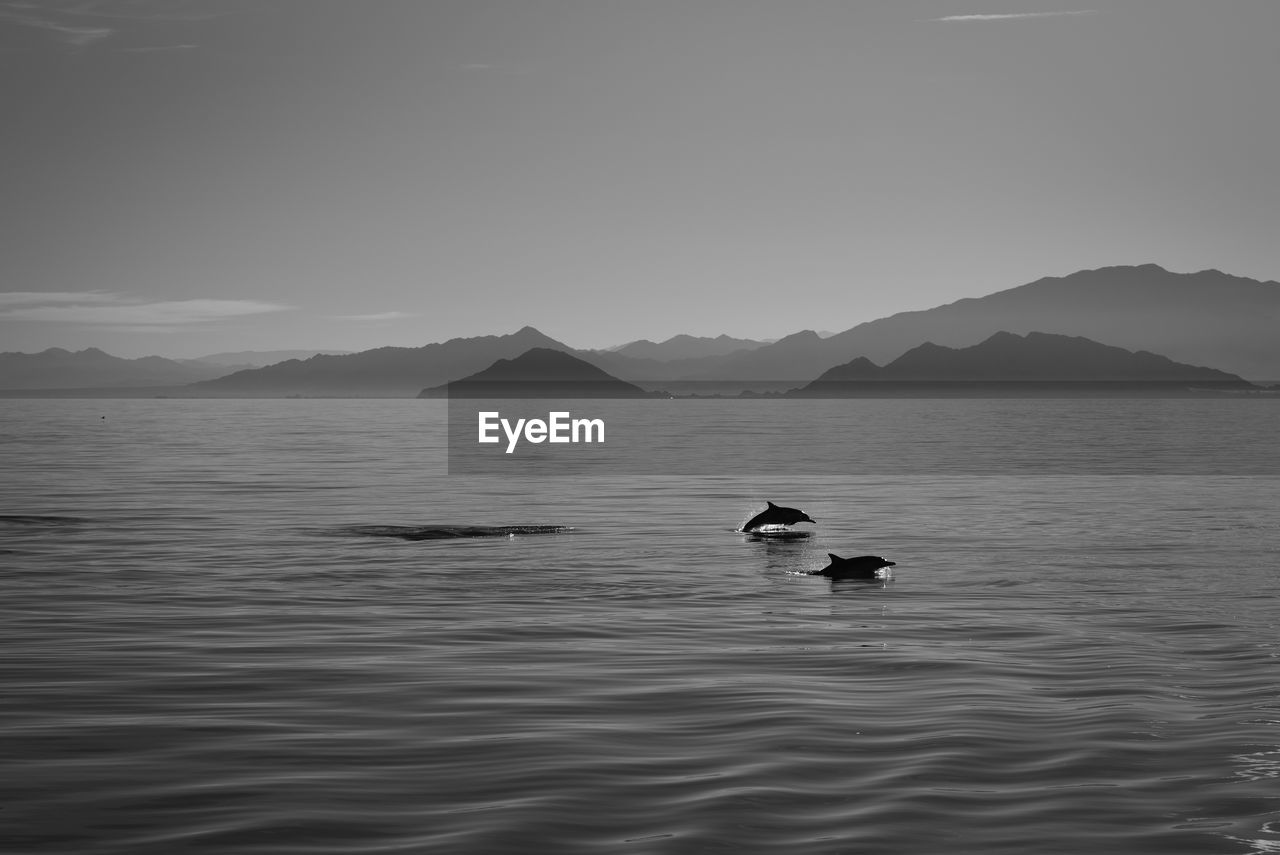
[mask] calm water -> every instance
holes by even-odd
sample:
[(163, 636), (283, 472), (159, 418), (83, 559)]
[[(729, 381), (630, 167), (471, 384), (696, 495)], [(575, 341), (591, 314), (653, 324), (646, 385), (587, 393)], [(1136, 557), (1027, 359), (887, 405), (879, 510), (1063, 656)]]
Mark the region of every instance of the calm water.
[[(463, 477), (445, 475), (442, 404), (416, 401), (0, 400), (0, 758), (0, 852), (6, 853), (983, 853), (1280, 853), (1280, 482), (1274, 460), (1280, 402), (857, 401), (860, 435), (830, 429), (850, 417), (851, 402), (786, 402), (812, 459), (835, 461), (827, 474), (723, 474)], [(351, 526), (572, 525), (571, 533), (421, 542), (348, 535)], [(809, 540), (765, 543), (731, 531), (768, 499), (802, 508), (819, 522)], [(839, 583), (796, 574), (825, 565), (827, 552), (885, 555), (899, 563), (888, 583)], [(727, 438), (767, 434), (772, 411), (723, 402)], [(688, 432), (705, 409), (665, 413), (661, 429)], [(1070, 466), (1033, 454), (1050, 431)], [(850, 447), (875, 447), (874, 465), (849, 466)]]

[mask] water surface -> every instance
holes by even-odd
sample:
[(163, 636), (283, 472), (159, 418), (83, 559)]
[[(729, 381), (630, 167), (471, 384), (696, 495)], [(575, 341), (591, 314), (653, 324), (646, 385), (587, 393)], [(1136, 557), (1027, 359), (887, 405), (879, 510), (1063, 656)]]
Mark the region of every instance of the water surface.
[[(5, 775), (0, 787), (0, 839), (4, 853), (843, 852), (1249, 853), (1280, 852), (1279, 478), (1247, 474), (1216, 438), (1185, 434), (1166, 441), (1219, 454), (1172, 470), (1127, 409), (1092, 408), (1069, 472), (1028, 464), (985, 473), (957, 453), (951, 471), (920, 472), (925, 434), (874, 435), (879, 470), (834, 466), (827, 473), (462, 477), (445, 475), (443, 410), (421, 401), (17, 401), (0, 407), (0, 666)], [(1026, 425), (1061, 418), (1061, 410), (929, 409), (909, 401), (860, 402), (866, 419), (897, 426), (924, 415), (985, 426), (955, 448), (1027, 448), (1043, 441)], [(819, 521), (810, 539), (756, 540), (731, 531), (769, 499), (803, 509)], [(570, 531), (424, 540), (342, 535), (353, 526), (572, 526)], [(898, 563), (888, 583), (838, 583), (798, 574), (825, 565), (827, 552), (883, 555)], [(831, 402), (790, 402), (789, 424), (813, 423), (811, 453), (837, 459)], [(1238, 409), (1230, 427), (1250, 449), (1273, 443), (1273, 409)], [(1207, 417), (1199, 401), (1146, 403), (1188, 407), (1186, 424)], [(1150, 410), (1148, 421), (1177, 428), (1178, 411)]]

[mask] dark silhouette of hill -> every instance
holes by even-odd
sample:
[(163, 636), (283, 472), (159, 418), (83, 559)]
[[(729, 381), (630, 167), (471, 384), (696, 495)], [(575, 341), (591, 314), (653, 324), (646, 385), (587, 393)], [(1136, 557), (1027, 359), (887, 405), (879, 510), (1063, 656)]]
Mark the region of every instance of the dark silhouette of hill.
[(1188, 364), (1214, 366), (1250, 379), (1278, 380), (1280, 371), (1280, 283), (1258, 281), (1211, 270), (1181, 275), (1152, 264), (1081, 271), (1065, 277), (1051, 277), (982, 297), (968, 298), (926, 310), (901, 313), (862, 324), (825, 338), (809, 329), (748, 351), (665, 362), (628, 362), (621, 353), (586, 357), (620, 377), (635, 382), (675, 380), (806, 381), (832, 366), (862, 355), (882, 364), (925, 341), (952, 347), (972, 345), (1001, 330), (1021, 334), (1036, 331), (1084, 337), (1134, 350), (1148, 350)]
[(188, 390), (198, 395), (255, 396), (309, 395), (326, 396), (415, 396), (426, 386), (432, 386), (479, 371), (499, 359), (510, 359), (538, 346), (565, 351), (572, 349), (527, 325), (514, 334), (453, 339), (416, 348), (386, 347), (340, 356), (318, 355), (305, 360), (290, 360), (261, 368), (239, 371), (212, 381), (191, 385)]
[(892, 386), (912, 387), (960, 385), (971, 390), (1002, 386), (1009, 390), (1056, 387), (1056, 391), (1088, 391), (1109, 390), (1119, 392), (1162, 391), (1186, 391), (1190, 389), (1247, 389), (1255, 387), (1236, 375), (1210, 368), (1183, 364), (1147, 351), (1134, 352), (1081, 337), (1033, 332), (1023, 336), (1001, 331), (973, 346), (958, 349), (925, 342), (882, 367), (863, 356), (830, 369), (794, 394), (798, 396), (839, 395)]
[(765, 345), (762, 341), (734, 338), (723, 334), (717, 337), (696, 337), (684, 334), (680, 334), (658, 343), (642, 339), (605, 352), (636, 359), (655, 360), (659, 362), (721, 356), (741, 350), (752, 350)]
[(73, 352), (60, 348), (50, 348), (35, 354), (15, 352), (0, 353), (0, 389), (21, 390), (54, 389), (125, 388), (160, 386), (176, 386), (220, 376), (228, 372), (226, 367), (182, 362), (157, 356), (129, 359), (113, 356), (95, 347)]
[(512, 359), (499, 359), (484, 370), (451, 382), (422, 390), (419, 398), (526, 398), (545, 397), (568, 398), (627, 398), (650, 397), (655, 395), (610, 375), (599, 368), (562, 350), (538, 347), (531, 349)]

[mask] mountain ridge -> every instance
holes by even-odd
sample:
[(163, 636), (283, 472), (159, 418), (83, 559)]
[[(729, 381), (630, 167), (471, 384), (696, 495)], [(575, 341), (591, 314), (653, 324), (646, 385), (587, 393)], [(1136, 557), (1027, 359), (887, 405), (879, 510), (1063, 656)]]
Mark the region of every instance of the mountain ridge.
[(349, 355), (353, 351), (317, 349), (293, 349), (291, 350), (282, 350), (219, 352), (181, 361), (233, 367), (237, 370), (263, 367), (292, 359), (304, 360), (316, 355)]
[[(1211, 366), (1256, 381), (1280, 381), (1280, 283), (1237, 277), (1212, 268), (1192, 273), (1173, 273), (1155, 264), (1086, 269), (1061, 277), (1047, 277), (980, 297), (968, 297), (929, 309), (908, 311), (863, 323), (825, 338), (807, 329), (756, 347), (712, 355), (661, 360), (619, 352), (575, 349), (527, 325), (511, 334), (455, 338), (414, 348), (386, 347), (340, 355), (318, 355), (230, 373), (214, 367), (200, 376), (140, 371), (125, 381), (92, 373), (51, 379), (13, 378), (22, 372), (11, 365), (21, 354), (0, 354), (0, 389), (109, 386), (123, 382), (133, 386), (191, 383), (183, 393), (198, 396), (413, 396), (423, 389), (478, 372), (501, 358), (512, 358), (536, 346), (569, 352), (621, 380), (666, 389), (672, 381), (696, 383), (727, 381), (740, 389), (763, 383), (804, 383), (860, 355), (884, 364), (925, 341), (949, 347), (966, 347), (1001, 331), (1017, 334), (1040, 332), (1083, 337), (1136, 351), (1149, 351), (1186, 364)], [(688, 337), (725, 346), (748, 339)], [(166, 361), (189, 372), (191, 363)]]
[(980, 297), (968, 297), (929, 309), (904, 312), (860, 324), (825, 340), (873, 359), (891, 359), (902, 353), (901, 341), (931, 341), (949, 346), (967, 346), (1000, 331), (1023, 334), (1034, 331), (1084, 337), (1133, 350), (1148, 350), (1188, 364), (1208, 365), (1253, 379), (1280, 379), (1280, 347), (1273, 332), (1280, 320), (1280, 283), (1233, 276), (1212, 268), (1192, 273), (1175, 273), (1153, 263), (1133, 266), (1111, 266), (1078, 271), (1063, 277), (1047, 277)]
[(1047, 277), (979, 297), (968, 297), (927, 309), (906, 311), (862, 323), (824, 338), (805, 330), (755, 349), (717, 357), (652, 364), (634, 364), (615, 359), (607, 369), (631, 382), (700, 381), (806, 381), (830, 367), (860, 355), (884, 363), (926, 340), (952, 347), (972, 345), (1001, 330), (1021, 334), (1036, 331), (1085, 337), (1134, 350), (1148, 350), (1188, 364), (1213, 366), (1247, 378), (1272, 381), (1280, 379), (1280, 338), (1273, 332), (1280, 327), (1280, 283), (1234, 276), (1213, 268), (1191, 273), (1173, 273), (1154, 263), (1134, 266), (1118, 265), (1082, 270), (1060, 277)]
[(132, 359), (114, 356), (94, 347), (71, 351), (57, 346), (36, 353), (0, 352), (0, 389), (12, 391), (30, 390), (75, 389), (94, 387), (123, 389), (156, 386), (175, 386), (218, 377), (229, 370), (221, 366), (194, 364), (153, 355)]
[(414, 397), (425, 387), (439, 384), (482, 370), (498, 358), (512, 358), (534, 347), (549, 347), (556, 350), (573, 351), (568, 346), (527, 325), (512, 334), (455, 338), (414, 348), (384, 347), (342, 356), (317, 355), (306, 360), (291, 360), (262, 368), (239, 371), (213, 380), (191, 385), (196, 394), (257, 394), (269, 396), (283, 394), (341, 394), (355, 396), (393, 396)]
[(1180, 363), (1147, 351), (1133, 351), (1080, 337), (1034, 331), (1023, 336), (1001, 330), (978, 344), (958, 349), (926, 341), (881, 367), (864, 356), (833, 367), (805, 386), (794, 391), (797, 396), (831, 395), (889, 385), (936, 384), (1018, 384), (1017, 388), (1039, 386), (1128, 389), (1154, 389), (1190, 391), (1195, 388), (1244, 390), (1257, 388), (1236, 375), (1211, 368)]
[(640, 339), (615, 348), (608, 348), (605, 352), (638, 359), (650, 359), (662, 362), (724, 355), (740, 350), (751, 350), (763, 346), (766, 342), (756, 340), (735, 338), (725, 334), (714, 337), (697, 337), (685, 334), (679, 334), (660, 342), (654, 342), (647, 339)]

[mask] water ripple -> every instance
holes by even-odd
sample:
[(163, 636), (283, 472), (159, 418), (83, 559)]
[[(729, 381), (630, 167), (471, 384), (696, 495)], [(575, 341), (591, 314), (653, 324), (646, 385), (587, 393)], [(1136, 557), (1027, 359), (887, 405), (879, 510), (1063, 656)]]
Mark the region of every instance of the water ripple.
[[(452, 481), (402, 465), (409, 451), (435, 442), (413, 402), (388, 402), (375, 413), (333, 402), (226, 403), (225, 432), (201, 433), (210, 420), (140, 401), (131, 433), (79, 425), (56, 403), (0, 450), (7, 474), (0, 593), (0, 712), (7, 769), (0, 787), (0, 835), (6, 855), (169, 855), (173, 853), (800, 853), (1259, 853), (1280, 851), (1280, 650), (1275, 585), (1280, 479), (1221, 477), (694, 479)], [(420, 545), (385, 536), (318, 537), (363, 520), (401, 520), (410, 506), (416, 519), (462, 519), (497, 530), (508, 519), (554, 519), (573, 526), (572, 536), (461, 537)], [(798, 496), (823, 525), (805, 540), (765, 544), (725, 530), (763, 496)], [(892, 583), (846, 586), (794, 574), (846, 550), (898, 561)]]

